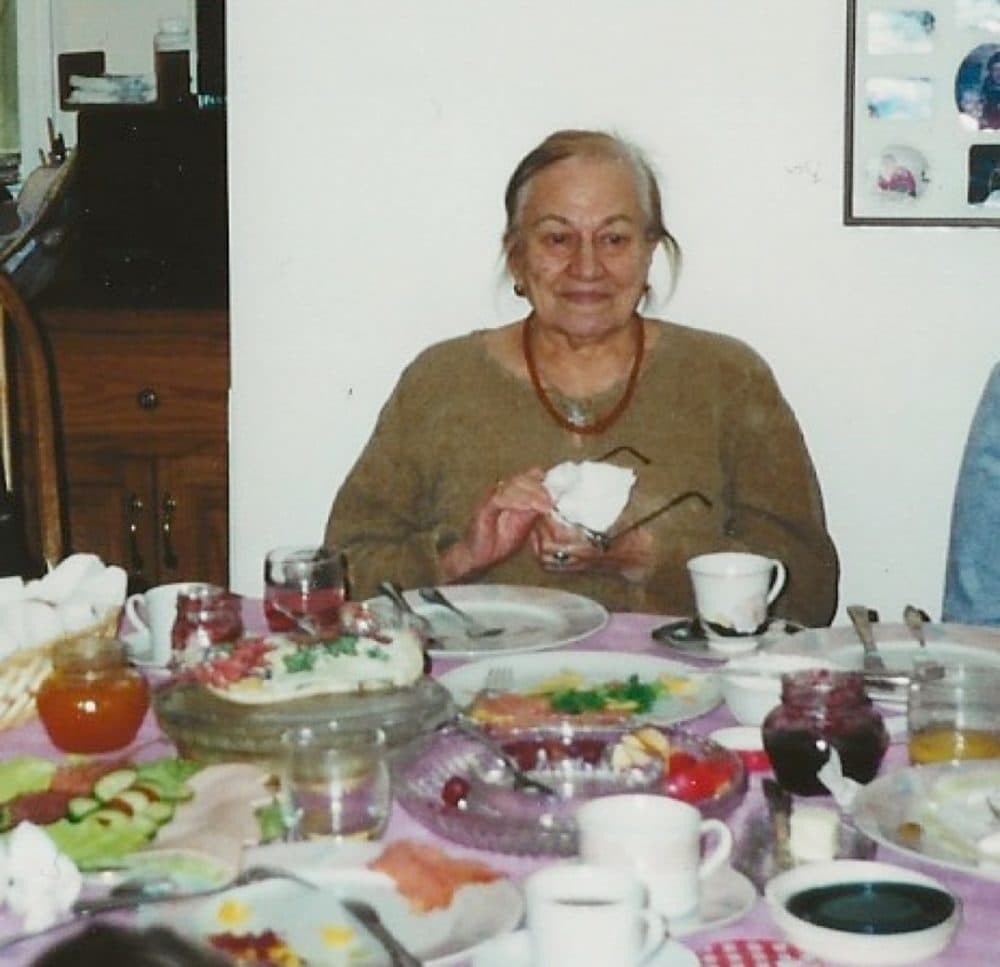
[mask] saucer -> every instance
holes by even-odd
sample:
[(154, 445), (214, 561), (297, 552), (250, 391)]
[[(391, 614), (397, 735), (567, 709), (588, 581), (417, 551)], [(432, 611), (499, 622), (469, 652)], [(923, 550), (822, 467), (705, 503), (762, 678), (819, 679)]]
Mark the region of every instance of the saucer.
[[(528, 933), (525, 928), (484, 942), (473, 952), (472, 967), (531, 967), (531, 958)], [(698, 967), (699, 959), (695, 953), (672, 939), (667, 939), (658, 950), (643, 963), (643, 967)]]
[(151, 643), (148, 633), (139, 631), (134, 631), (120, 635), (120, 639), (126, 645), (129, 661), (136, 666), (152, 668), (165, 668), (167, 663), (154, 661), (151, 654)]
[(702, 884), (699, 909), (683, 917), (668, 920), (671, 938), (683, 937), (706, 930), (720, 928), (740, 919), (748, 913), (758, 900), (758, 893), (750, 879), (730, 866), (726, 866), (709, 876)]
[(669, 649), (687, 657), (696, 657), (707, 661), (722, 662), (736, 655), (752, 652), (766, 646), (771, 640), (793, 634), (804, 629), (802, 625), (780, 618), (771, 618), (762, 632), (754, 635), (741, 635), (723, 639), (712, 639), (707, 636), (699, 619), (695, 617), (672, 621), (655, 628), (651, 633), (652, 637)]

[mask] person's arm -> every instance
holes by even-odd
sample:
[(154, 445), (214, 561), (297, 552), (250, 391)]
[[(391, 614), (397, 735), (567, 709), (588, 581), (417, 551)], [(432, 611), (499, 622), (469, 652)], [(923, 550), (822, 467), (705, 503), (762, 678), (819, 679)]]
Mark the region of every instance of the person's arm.
[(963, 456), (953, 504), (942, 613), (942, 620), (973, 624), (1000, 625), (1000, 552), (997, 547), (997, 536), (1000, 532), (1000, 364), (992, 370), (971, 425)]
[(740, 374), (741, 385), (733, 395), (723, 443), (724, 479), (722, 531), (730, 547), (779, 558), (787, 565), (788, 583), (774, 605), (775, 613), (811, 626), (829, 625), (836, 611), (839, 573), (837, 554), (827, 530), (821, 494), (814, 468), (796, 418), (781, 392), (767, 364), (753, 355)]

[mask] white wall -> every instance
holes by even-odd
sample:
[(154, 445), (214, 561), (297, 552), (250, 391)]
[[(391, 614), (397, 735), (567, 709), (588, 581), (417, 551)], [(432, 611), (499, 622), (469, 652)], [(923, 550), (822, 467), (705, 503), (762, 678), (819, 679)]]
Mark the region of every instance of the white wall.
[(667, 316), (743, 337), (767, 356), (802, 423), (824, 488), (830, 527), (842, 555), (841, 603), (863, 600), (895, 620), (909, 600), (938, 614), (950, 505), (960, 453), (973, 407), (998, 349), (995, 324), (983, 298), (996, 274), (998, 237), (992, 229), (846, 228), (841, 224), (846, 0), (622, 0), (612, 5), (599, 0), (367, 0), (240, 0), (229, 5), (233, 307), (231, 502), (233, 586), (243, 592), (259, 592), (262, 555), (269, 545), (320, 538), (332, 495), (370, 432), (376, 413), (406, 360), (431, 340), (513, 318), (519, 308), (497, 279), (502, 187), (517, 159), (553, 128), (571, 126), (613, 127), (645, 146), (664, 176), (667, 220), (685, 249), (686, 269)]

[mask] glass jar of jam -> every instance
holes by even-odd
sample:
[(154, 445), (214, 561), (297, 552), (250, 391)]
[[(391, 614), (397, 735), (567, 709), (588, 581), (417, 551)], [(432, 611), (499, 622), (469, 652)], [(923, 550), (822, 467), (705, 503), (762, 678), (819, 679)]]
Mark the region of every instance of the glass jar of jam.
[(176, 608), (177, 612), (171, 635), (172, 647), (171, 666), (176, 667), (190, 666), (200, 662), (209, 646), (235, 642), (243, 632), (240, 597), (217, 585), (199, 584), (178, 593)]
[(889, 743), (889, 737), (880, 713), (872, 705), (865, 690), (862, 676), (855, 672), (841, 672), (824, 669), (809, 669), (783, 675), (781, 703), (768, 714), (762, 725), (764, 744), (779, 784), (792, 793), (808, 796), (828, 794), (828, 790), (816, 775), (830, 757), (830, 748), (836, 748), (841, 761), (843, 774), (861, 783), (867, 783), (875, 777)]
[(41, 685), (36, 697), (37, 709), (44, 727), (54, 745), (63, 751), (73, 753), (101, 753), (124, 748), (134, 739), (149, 706), (149, 687), (141, 673), (127, 663), (125, 645), (119, 640), (92, 636), (74, 640), (57, 646), (52, 657), (53, 669)]

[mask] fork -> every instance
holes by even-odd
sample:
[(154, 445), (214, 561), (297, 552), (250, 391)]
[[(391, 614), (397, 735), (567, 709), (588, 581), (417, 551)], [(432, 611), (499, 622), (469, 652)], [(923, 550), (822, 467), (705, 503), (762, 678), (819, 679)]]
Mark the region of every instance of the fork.
[(846, 610), (864, 649), (863, 668), (865, 672), (885, 673), (887, 669), (884, 662), (877, 650), (871, 625), (878, 620), (878, 612), (861, 605), (849, 605)]
[(312, 890), (318, 889), (317, 884), (292, 872), (281, 868), (263, 865), (255, 865), (247, 868), (225, 883), (205, 890), (149, 893), (139, 889), (135, 892), (112, 894), (102, 897), (79, 900), (72, 906), (72, 912), (78, 916), (89, 916), (95, 914), (120, 910), (134, 909), (146, 905), (200, 898), (218, 894), (237, 887), (269, 879), (285, 879)]
[(364, 901), (345, 897), (341, 903), (381, 944), (389, 956), (392, 967), (423, 967), (423, 963), (407, 949), (383, 923), (376, 909)]
[(511, 691), (514, 681), (513, 669), (509, 666), (496, 665), (489, 668), (487, 672), (481, 692), (486, 693), (501, 693)]
[(494, 636), (504, 633), (505, 628), (496, 626), (492, 627), (486, 626), (455, 605), (437, 588), (422, 588), (418, 590), (419, 596), (426, 602), (447, 608), (459, 617), (464, 624), (466, 636), (473, 639)]

